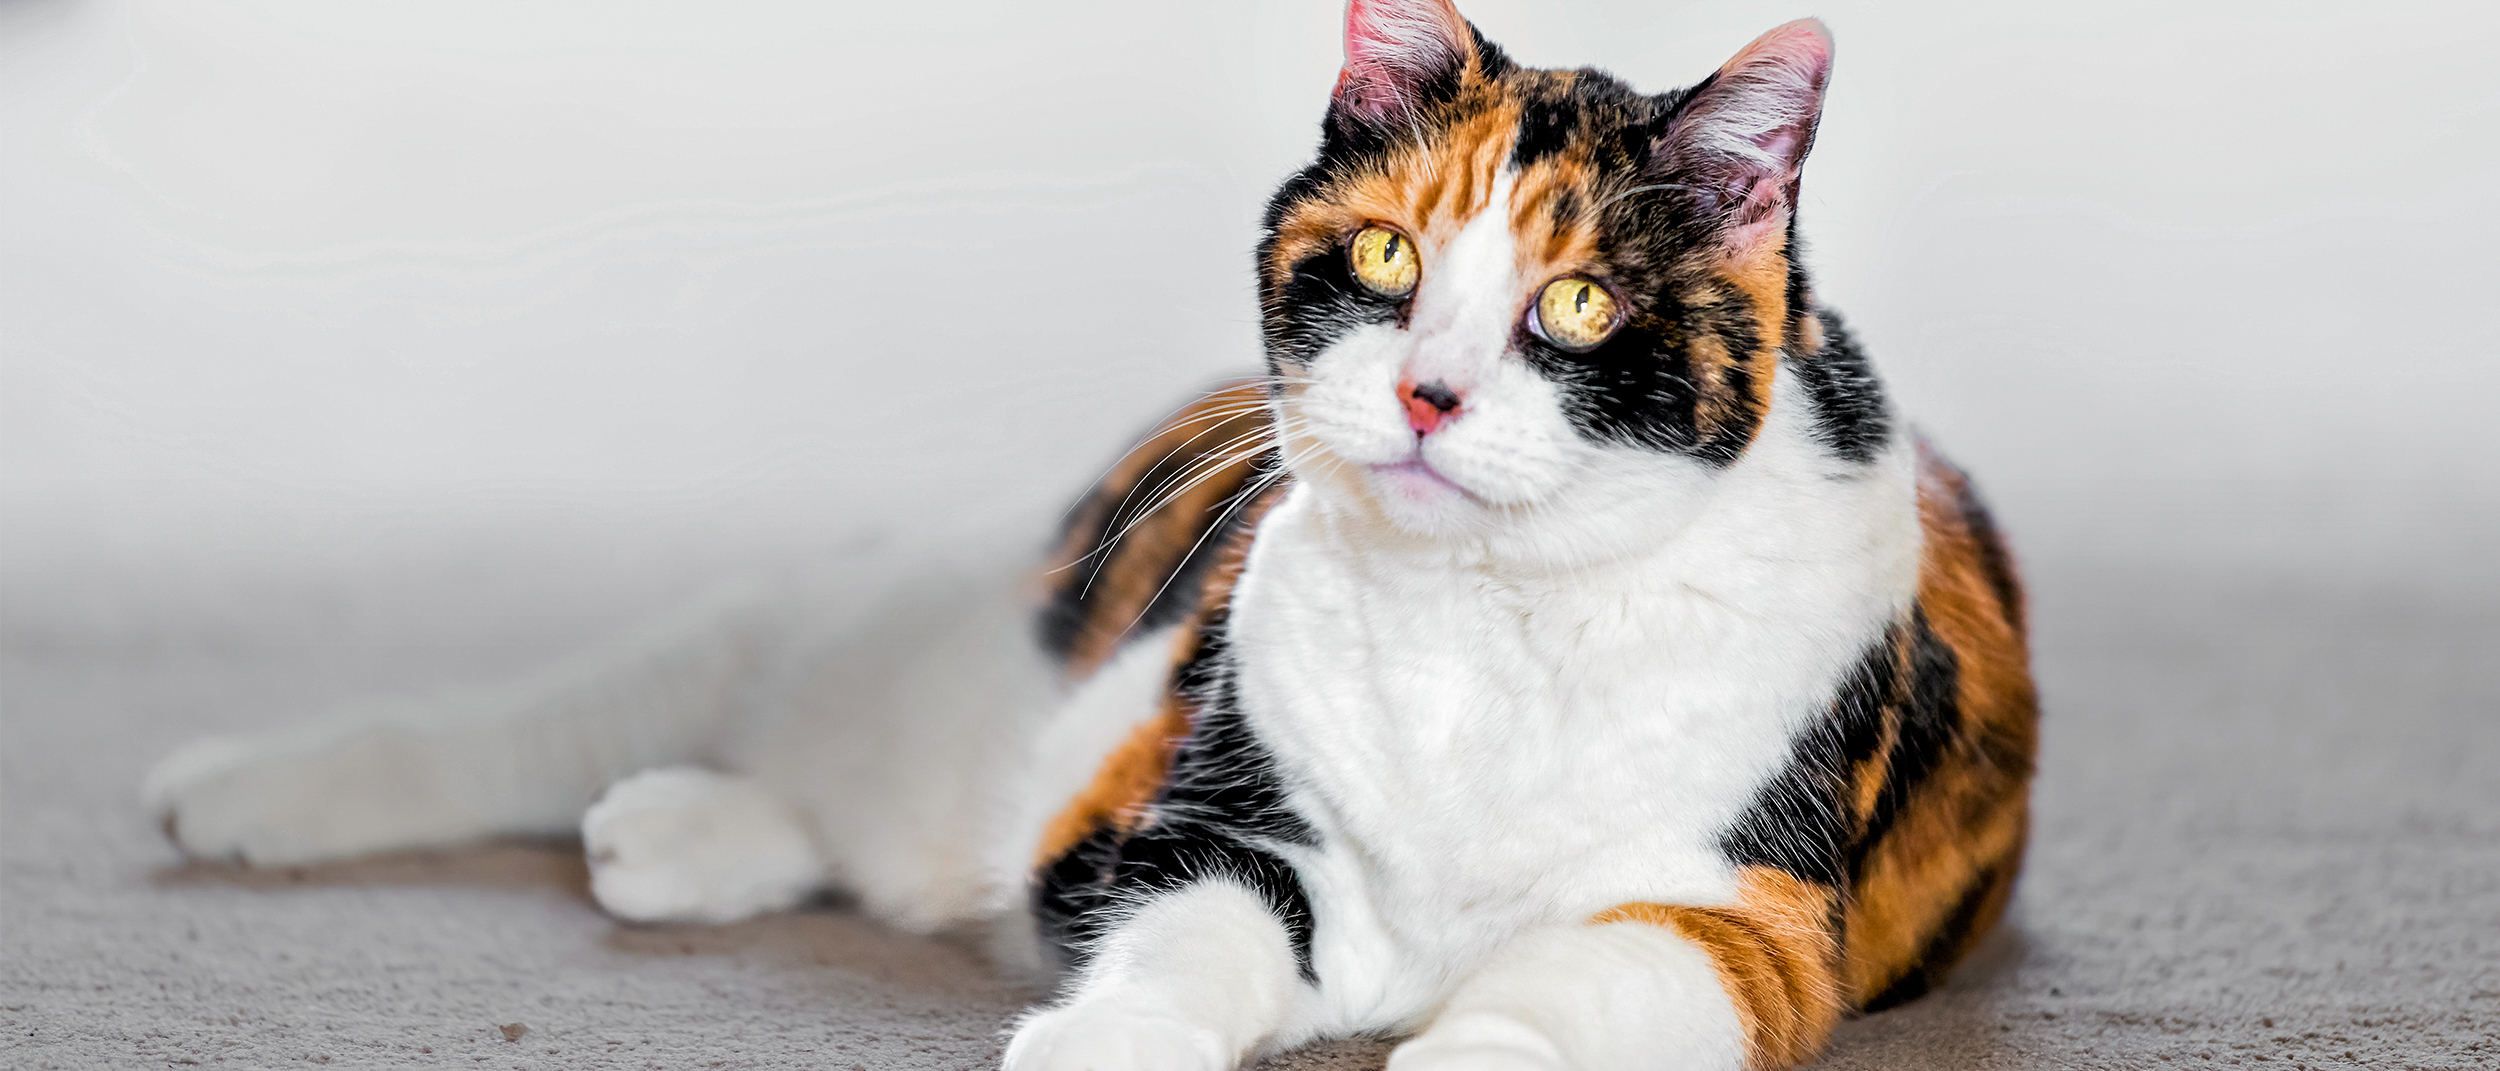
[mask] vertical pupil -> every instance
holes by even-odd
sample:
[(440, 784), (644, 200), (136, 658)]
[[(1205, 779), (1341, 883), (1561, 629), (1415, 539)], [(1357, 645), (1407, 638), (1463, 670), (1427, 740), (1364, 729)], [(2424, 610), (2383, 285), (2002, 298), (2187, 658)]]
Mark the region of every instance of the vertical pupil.
[(1575, 295), (1574, 304), (1574, 314), (1583, 313), (1587, 309), (1591, 286), (1584, 284)]
[(1382, 264), (1393, 263), (1397, 258), (1401, 245), (1402, 240), (1400, 236), (1392, 234), (1387, 238), (1383, 247)]

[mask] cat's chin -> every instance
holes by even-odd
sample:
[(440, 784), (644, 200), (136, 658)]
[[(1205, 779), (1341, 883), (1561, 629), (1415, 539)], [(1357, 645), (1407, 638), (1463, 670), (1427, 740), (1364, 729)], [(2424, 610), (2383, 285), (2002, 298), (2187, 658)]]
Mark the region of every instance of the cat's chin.
[(1703, 466), (1639, 449), (1589, 451), (1569, 476), (1541, 486), (1507, 486), (1461, 465), (1437, 465), (1421, 457), (1373, 463), (1338, 461), (1296, 466), (1296, 471), (1322, 511), (1338, 519), (1340, 532), (1360, 547), (1377, 550), (1437, 548), (1469, 561), (1537, 571), (1583, 570), (1654, 553), (1675, 540), (1714, 505), (1720, 488), (1716, 473)]
[(1365, 465), (1352, 482), (1359, 486), (1359, 494), (1389, 526), (1408, 535), (1430, 538), (1482, 537), (1497, 508), (1483, 496), (1419, 456), (1396, 462)]

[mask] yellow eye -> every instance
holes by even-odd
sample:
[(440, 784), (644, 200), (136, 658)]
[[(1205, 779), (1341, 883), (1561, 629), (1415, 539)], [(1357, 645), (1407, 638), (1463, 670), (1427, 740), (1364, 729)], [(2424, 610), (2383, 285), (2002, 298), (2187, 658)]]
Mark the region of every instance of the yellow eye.
[(1581, 278), (1563, 278), (1547, 284), (1537, 302), (1537, 325), (1541, 334), (1556, 345), (1569, 350), (1586, 350), (1604, 341), (1618, 326), (1619, 317), (1615, 301), (1606, 289), (1593, 281)]
[(1366, 228), (1355, 235), (1349, 251), (1355, 276), (1368, 288), (1384, 296), (1401, 297), (1414, 289), (1420, 272), (1420, 261), (1412, 242), (1401, 233), (1384, 227), (1373, 226)]

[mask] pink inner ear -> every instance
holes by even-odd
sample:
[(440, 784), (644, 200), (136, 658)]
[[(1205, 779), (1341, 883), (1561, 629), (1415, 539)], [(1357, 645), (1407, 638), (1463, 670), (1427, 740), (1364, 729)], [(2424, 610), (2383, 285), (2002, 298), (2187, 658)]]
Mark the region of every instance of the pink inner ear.
[(1831, 41), (1818, 20), (1804, 19), (1778, 27), (1754, 41), (1725, 64), (1668, 135), (1670, 165), (1718, 187), (1711, 201), (1739, 232), (1729, 235), (1732, 244), (1748, 245), (1791, 199), (1802, 161), (1811, 146), (1831, 61)]
[(1773, 239), (1784, 236), (1786, 218), (1778, 211), (1787, 204), (1794, 188), (1784, 177), (1764, 173), (1741, 196), (1741, 203), (1734, 213), (1732, 225), (1722, 232), (1721, 241), (1730, 255), (1741, 261), (1759, 252)]
[(1790, 125), (1776, 128), (1753, 139), (1756, 147), (1769, 159), (1780, 161), (1796, 161), (1801, 154), (1800, 150), (1804, 137), (1804, 131), (1796, 126)]
[(1341, 105), (1366, 118), (1375, 119), (1412, 108), (1419, 84), (1466, 54), (1468, 35), (1464, 21), (1447, 0), (1352, 0), (1348, 8), (1345, 45), (1346, 61), (1334, 94)]

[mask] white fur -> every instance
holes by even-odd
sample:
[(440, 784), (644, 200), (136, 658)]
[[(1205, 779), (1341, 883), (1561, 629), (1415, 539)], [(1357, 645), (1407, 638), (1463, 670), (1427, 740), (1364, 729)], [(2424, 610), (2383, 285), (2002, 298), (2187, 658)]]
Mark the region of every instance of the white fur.
[(1418, 1025), (1462, 978), (1521, 931), (1579, 920), (1630, 900), (1718, 906), (1732, 902), (1735, 878), (1715, 841), (1789, 754), (1794, 731), (1829, 702), (1837, 679), (1910, 598), (1919, 543), (1906, 452), (1895, 449), (1871, 474), (1842, 478), (1807, 439), (1792, 386), (1782, 384), (1762, 442), (1710, 485), (1707, 505), (1657, 511), (1659, 538), (1613, 559), (1524, 560), (1518, 542), (1496, 538), (1457, 550), (1438, 540), (1399, 544), (1375, 515), (1302, 488), (1266, 518), (1235, 599), (1232, 633), (1241, 658), (1243, 703), (1282, 764), (1305, 780), (1322, 847), (1301, 865), (1322, 925), (1314, 952), (1323, 983), (1310, 1011), (1320, 1032)]
[(1742, 1065), (1747, 1049), (1737, 1012), (1706, 952), (1674, 934), (1640, 922), (1598, 926), (1555, 926), (1520, 935), (1467, 979), (1427, 1031), (1392, 1052), (1388, 1071), (1490, 1071), (1495, 1068), (1594, 1071), (1638, 1071), (1659, 1067), (1736, 1069)]
[(1045, 825), (1090, 782), (1103, 758), (1133, 731), (1137, 724), (1156, 715), (1170, 673), (1177, 625), (1132, 639), (1075, 689), (1038, 731), (1004, 795), (1007, 811), (988, 846), (990, 883), (1000, 898), (992, 910), (1001, 913), (1017, 910)]
[(649, 770), (615, 783), (582, 818), (582, 840), (591, 867), (593, 896), (609, 913), (631, 921), (721, 923), (792, 907), (824, 884), (825, 866), (806, 827), (783, 800), (753, 782), (693, 766)]
[(1284, 928), (1257, 893), (1235, 882), (1206, 881), (1144, 903), (1106, 937), (1089, 965), (1057, 1007), (1030, 1015), (1018, 1027), (1004, 1060), (1007, 1071), (1225, 1071), (1259, 1048), (1273, 1044), (1276, 1027), (1302, 990)]
[(563, 834), (575, 830), (583, 810), (610, 781), (648, 767), (692, 759), (748, 699), (760, 667), (772, 659), (784, 615), (749, 588), (731, 588), (580, 657), (523, 680), (375, 707), (253, 738), (198, 741), (157, 765), (143, 783), (143, 798), (188, 855), (268, 865), (300, 863), (369, 852), (465, 841), (495, 834)]
[(1000, 817), (999, 787), (1013, 778), (1056, 695), (1052, 671), (1033, 642), (1031, 615), (1002, 561), (954, 576), (904, 574), (872, 602), (852, 609), (858, 621), (824, 629), (782, 673), (769, 695), (718, 748), (722, 765), (772, 787), (808, 816), (830, 867), (831, 880), (890, 925), (925, 933), (980, 915), (997, 900), (984, 844)]
[[(845, 888), (887, 923), (920, 933), (991, 913), (1008, 900), (987, 868), (1002, 802), (996, 798), (1054, 700), (1050, 669), (1030, 642), (1030, 617), (1004, 572), (1005, 554), (972, 552), (984, 565), (967, 572), (963, 553), (865, 560), (852, 572), (743, 584), (540, 675), (246, 738), (203, 741), (176, 752), (147, 776), (142, 793), (186, 855), (262, 864), (301, 863), (385, 850), (463, 843), (492, 835), (585, 833), (610, 908), (626, 918), (726, 920), (788, 905), (827, 885)], [(702, 826), (736, 816), (762, 824), (735, 843), (710, 844)], [(635, 773), (690, 764), (713, 766), (731, 778), (678, 769), (634, 779)]]

